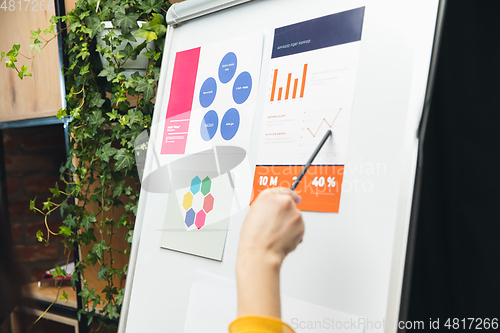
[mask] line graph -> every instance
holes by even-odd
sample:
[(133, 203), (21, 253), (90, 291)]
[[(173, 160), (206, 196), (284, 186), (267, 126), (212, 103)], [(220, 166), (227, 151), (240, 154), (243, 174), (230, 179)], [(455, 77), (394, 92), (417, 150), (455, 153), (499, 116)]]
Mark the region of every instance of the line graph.
[(323, 118), (315, 132), (313, 133), (309, 127), (307, 129), (314, 138), (315, 138), (322, 126), (323, 122), (331, 129), (334, 124), (342, 109), (343, 108), (340, 108), (331, 124), (329, 124), (327, 120), (324, 118)]

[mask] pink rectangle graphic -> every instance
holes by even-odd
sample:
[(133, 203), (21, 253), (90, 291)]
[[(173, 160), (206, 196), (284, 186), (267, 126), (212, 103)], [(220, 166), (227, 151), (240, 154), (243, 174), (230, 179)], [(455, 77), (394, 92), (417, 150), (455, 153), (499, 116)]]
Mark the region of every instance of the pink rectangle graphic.
[(191, 109), (193, 101), (200, 51), (201, 48), (196, 48), (176, 53), (169, 98), (162, 144), (161, 150), (161, 154), (185, 154)]

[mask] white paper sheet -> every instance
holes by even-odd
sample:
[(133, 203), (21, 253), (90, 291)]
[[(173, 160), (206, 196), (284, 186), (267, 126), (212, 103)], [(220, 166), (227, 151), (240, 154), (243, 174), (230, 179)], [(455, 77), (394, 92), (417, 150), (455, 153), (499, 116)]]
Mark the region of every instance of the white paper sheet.
[[(227, 332), (229, 324), (236, 318), (237, 310), (237, 292), (235, 281), (196, 271), (194, 275), (185, 323), (184, 333), (195, 333), (204, 332), (208, 333)], [(320, 333), (337, 332), (362, 333), (364, 329), (364, 319), (358, 317), (285, 296), (282, 296), (282, 320), (290, 325), (297, 333), (316, 332)]]

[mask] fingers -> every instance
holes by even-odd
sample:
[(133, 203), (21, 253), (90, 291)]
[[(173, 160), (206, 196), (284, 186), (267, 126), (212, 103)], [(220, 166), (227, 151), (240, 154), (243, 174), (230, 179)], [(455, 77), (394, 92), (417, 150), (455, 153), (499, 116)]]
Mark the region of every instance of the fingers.
[(302, 197), (297, 193), (295, 191), (289, 190), (291, 192), (289, 192), (292, 198), (296, 205), (300, 204), (302, 201)]
[(297, 206), (299, 204), (302, 202), (302, 199), (300, 195), (294, 191), (288, 188), (281, 187), (278, 187), (274, 188), (268, 188), (262, 192), (269, 191), (286, 195), (289, 195)]

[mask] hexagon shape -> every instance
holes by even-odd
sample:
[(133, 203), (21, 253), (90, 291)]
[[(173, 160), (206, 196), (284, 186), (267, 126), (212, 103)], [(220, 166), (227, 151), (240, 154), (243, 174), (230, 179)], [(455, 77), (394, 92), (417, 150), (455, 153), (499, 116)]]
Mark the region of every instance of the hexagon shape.
[(212, 182), (208, 176), (203, 179), (201, 187), (201, 192), (204, 196), (208, 194), (209, 193), (211, 188), (211, 184)]
[(205, 224), (206, 215), (204, 211), (202, 210), (200, 210), (196, 215), (195, 224), (198, 229), (202, 228)]
[(210, 194), (209, 194), (204, 198), (203, 209), (206, 213), (208, 213), (213, 209), (214, 199), (212, 195)]
[(194, 210), (191, 208), (186, 212), (185, 223), (187, 227), (189, 227), (194, 224), (196, 214)]
[(193, 199), (193, 195), (192, 193), (188, 191), (184, 196), (182, 205), (186, 211), (190, 209), (192, 207)]
[(203, 204), (204, 198), (203, 194), (200, 192), (198, 192), (198, 193), (194, 195), (192, 205), (191, 207), (193, 208), (195, 212), (197, 212), (203, 208)]
[(195, 194), (200, 190), (201, 184), (201, 179), (197, 176), (192, 179), (191, 184), (190, 191), (193, 193), (191, 194)]

